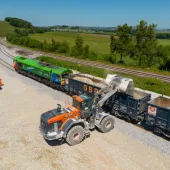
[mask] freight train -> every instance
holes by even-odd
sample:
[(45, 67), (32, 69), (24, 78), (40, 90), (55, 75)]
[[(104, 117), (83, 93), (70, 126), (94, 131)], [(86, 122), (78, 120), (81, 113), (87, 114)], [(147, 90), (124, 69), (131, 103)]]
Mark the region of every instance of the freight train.
[[(170, 138), (170, 99), (161, 96), (151, 100), (151, 94), (135, 90), (133, 95), (129, 95), (122, 93), (118, 92), (109, 98), (105, 103), (103, 108), (109, 112), (117, 117), (122, 117), (134, 123), (143, 122), (151, 126), (154, 132), (158, 134), (162, 134)], [(86, 94), (91, 97), (101, 89), (105, 86), (103, 83), (102, 79), (98, 79), (88, 75), (82, 74), (73, 74), (73, 71), (69, 69), (60, 67), (58, 66), (45, 63), (38, 60), (30, 59), (24, 57), (16, 56), (13, 60), (15, 69), (18, 73), (31, 78), (47, 85), (53, 88), (64, 92), (70, 95), (77, 95)]]

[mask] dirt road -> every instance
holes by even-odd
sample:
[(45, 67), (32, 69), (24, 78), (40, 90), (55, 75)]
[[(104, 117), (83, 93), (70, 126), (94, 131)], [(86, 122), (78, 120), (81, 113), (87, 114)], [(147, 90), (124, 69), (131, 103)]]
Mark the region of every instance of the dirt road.
[(0, 89), (0, 114), (1, 112), (0, 121), (0, 169), (5, 170), (9, 169), (14, 170), (35, 170), (39, 169), (44, 170), (50, 170), (54, 169), (61, 170), (87, 170), (85, 169), (99, 170), (170, 170), (170, 157), (153, 148), (149, 147), (140, 141), (134, 139), (127, 134), (120, 131), (116, 128), (112, 131), (106, 134), (102, 134), (96, 131), (91, 133), (91, 137), (85, 140), (79, 145), (71, 147), (66, 144), (59, 145), (56, 141), (49, 143), (45, 141), (39, 131), (39, 122), (41, 113), (42, 113), (57, 106), (58, 102), (65, 104), (71, 103), (71, 98), (60, 92), (54, 91), (54, 90), (27, 78), (12, 72), (8, 72), (0, 66), (0, 76), (3, 80), (5, 85), (1, 91)]

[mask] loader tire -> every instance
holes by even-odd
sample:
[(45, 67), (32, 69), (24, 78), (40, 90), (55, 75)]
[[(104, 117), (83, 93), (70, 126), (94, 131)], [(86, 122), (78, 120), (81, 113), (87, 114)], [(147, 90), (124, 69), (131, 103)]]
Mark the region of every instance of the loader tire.
[(103, 133), (105, 133), (111, 131), (114, 127), (114, 119), (111, 117), (105, 117), (102, 121), (100, 125), (99, 130)]
[(66, 138), (66, 142), (71, 146), (76, 145), (80, 143), (81, 143), (81, 142), (84, 138), (84, 131), (83, 127), (78, 125), (79, 126), (73, 126), (75, 127), (71, 128), (67, 134)]

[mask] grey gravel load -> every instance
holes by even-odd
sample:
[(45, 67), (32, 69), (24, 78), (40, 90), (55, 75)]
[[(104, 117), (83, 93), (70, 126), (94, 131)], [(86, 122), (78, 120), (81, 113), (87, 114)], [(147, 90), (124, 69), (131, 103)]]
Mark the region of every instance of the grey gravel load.
[(81, 81), (89, 84), (103, 88), (107, 86), (105, 84), (104, 81), (100, 80), (102, 79), (93, 78), (95, 77), (90, 77), (86, 75), (82, 74), (77, 74), (73, 76), (73, 79)]

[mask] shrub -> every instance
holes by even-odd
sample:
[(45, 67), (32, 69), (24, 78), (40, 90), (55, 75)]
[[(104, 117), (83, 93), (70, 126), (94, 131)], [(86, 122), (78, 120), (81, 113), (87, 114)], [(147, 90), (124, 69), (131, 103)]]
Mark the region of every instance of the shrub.
[(165, 70), (170, 71), (170, 59), (168, 59), (165, 63), (165, 64), (160, 65), (159, 68), (161, 70)]
[(98, 58), (98, 54), (95, 52), (90, 52), (89, 57), (90, 60), (97, 60)]
[(68, 54), (70, 50), (69, 44), (65, 41), (61, 43), (59, 48), (58, 51), (60, 53)]

